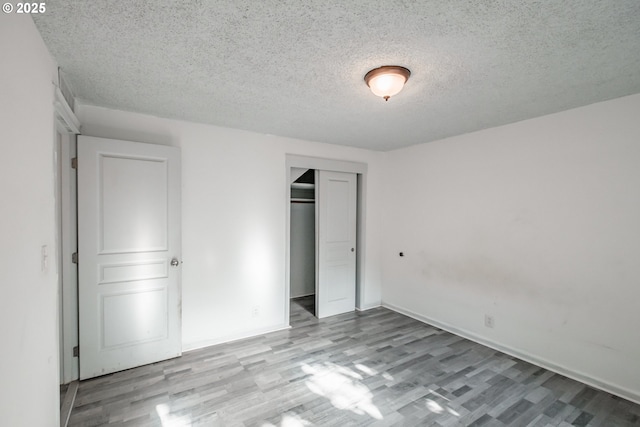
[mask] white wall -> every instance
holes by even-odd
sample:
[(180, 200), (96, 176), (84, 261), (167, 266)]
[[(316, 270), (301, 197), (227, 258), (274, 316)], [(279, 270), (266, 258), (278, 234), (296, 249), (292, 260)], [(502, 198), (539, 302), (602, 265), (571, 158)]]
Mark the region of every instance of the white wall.
[[(383, 300), (384, 304), (521, 355), (640, 402), (640, 308), (640, 94), (500, 127), (390, 152), (387, 174), (386, 206)], [(495, 316), (495, 329), (484, 328), (484, 314)]]
[[(80, 104), (77, 113), (86, 135), (180, 146), (182, 151), (183, 260), (183, 346), (186, 350), (288, 326), (285, 314), (285, 287), (286, 212), (289, 207), (285, 163), (285, 153), (362, 162), (368, 164), (367, 212), (366, 257), (364, 300), (367, 307), (380, 305), (381, 269), (380, 255), (382, 210), (381, 192), (383, 154), (365, 150), (311, 142), (218, 127), (157, 118), (145, 115), (105, 109)], [(252, 308), (259, 305), (260, 317), (252, 318)]]
[[(79, 113), (86, 134), (181, 146), (183, 157), (183, 336), (185, 350), (284, 326), (285, 230), (286, 208), (285, 153), (356, 161), (368, 163), (364, 307), (379, 305), (384, 261), (384, 303), (570, 373), (640, 402), (639, 340), (640, 258), (640, 167), (639, 122), (640, 94), (523, 122), (393, 152), (389, 154), (182, 122), (81, 105)], [(1, 14), (0, 19), (0, 134), (3, 142), (0, 221), (3, 295), (0, 302), (2, 352), (0, 368), (0, 425), (56, 425), (59, 418), (58, 381), (57, 284), (55, 237), (53, 143), (53, 62), (29, 16)], [(40, 246), (49, 246), (49, 271), (40, 271)], [(495, 316), (495, 330), (483, 327), (484, 313)], [(251, 318), (251, 308), (260, 304), (260, 317)]]
[[(53, 426), (59, 423), (59, 381), (57, 279), (55, 241), (53, 84), (55, 67), (29, 15), (4, 14), (0, 16), (0, 48), (2, 65), (0, 69), (0, 139), (2, 143), (0, 194), (0, 247), (2, 296), (0, 300), (0, 340), (2, 347), (0, 358), (0, 426)], [(47, 272), (41, 271), (41, 248), (45, 244), (49, 250), (49, 267)]]
[(290, 247), (290, 298), (315, 294), (315, 203), (296, 203), (292, 202), (290, 212), (290, 225), (291, 229), (290, 238), (291, 242)]

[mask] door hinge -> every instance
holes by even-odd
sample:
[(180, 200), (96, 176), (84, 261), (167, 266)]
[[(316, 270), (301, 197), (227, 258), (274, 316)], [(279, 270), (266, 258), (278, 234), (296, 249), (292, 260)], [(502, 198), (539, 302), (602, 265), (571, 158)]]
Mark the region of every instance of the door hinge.
[(76, 252), (72, 254), (72, 263), (77, 264), (78, 264), (78, 253)]
[(79, 357), (79, 348), (80, 347), (77, 346), (73, 347), (73, 357)]
[(71, 159), (71, 166), (73, 169), (77, 169), (78, 165), (78, 161), (77, 157), (75, 157)]

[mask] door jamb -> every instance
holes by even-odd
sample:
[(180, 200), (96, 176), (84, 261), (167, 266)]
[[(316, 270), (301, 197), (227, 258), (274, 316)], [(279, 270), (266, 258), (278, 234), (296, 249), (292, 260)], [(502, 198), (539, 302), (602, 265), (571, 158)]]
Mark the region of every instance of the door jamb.
[(56, 140), (60, 136), (59, 142), (56, 142), (56, 200), (58, 265), (59, 329), (59, 339), (61, 362), (60, 383), (67, 384), (79, 378), (79, 358), (74, 356), (74, 347), (78, 346), (78, 332), (77, 267), (72, 261), (72, 254), (77, 251), (77, 224), (76, 175), (71, 166), (71, 161), (76, 151), (76, 135), (80, 133), (80, 123), (57, 85), (54, 90), (54, 115)]
[(79, 378), (79, 358), (74, 355), (74, 347), (78, 347), (78, 301), (77, 288), (78, 284), (77, 267), (72, 260), (72, 254), (77, 252), (77, 220), (76, 175), (71, 166), (71, 159), (75, 157), (76, 143), (76, 138), (74, 134), (62, 134), (60, 164), (61, 168), (60, 181), (60, 219), (59, 225), (61, 270), (59, 276), (61, 295), (62, 340), (63, 370), (61, 374), (61, 383), (66, 384)]
[(286, 221), (285, 228), (286, 232), (285, 281), (285, 315), (284, 324), (289, 325), (290, 311), (290, 227), (291, 171), (291, 167), (352, 173), (357, 174), (357, 230), (356, 243), (357, 247), (356, 266), (356, 309), (360, 310), (364, 308), (365, 235), (366, 225), (366, 210), (367, 164), (358, 162), (305, 156), (290, 154), (286, 154), (285, 164), (286, 168), (286, 198), (285, 202), (286, 210)]

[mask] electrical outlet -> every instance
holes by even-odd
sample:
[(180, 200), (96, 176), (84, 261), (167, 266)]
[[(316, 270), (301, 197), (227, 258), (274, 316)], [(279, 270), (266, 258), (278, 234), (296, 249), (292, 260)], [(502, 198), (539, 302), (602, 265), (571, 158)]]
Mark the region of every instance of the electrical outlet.
[(253, 318), (255, 318), (259, 317), (260, 313), (260, 306), (254, 306), (252, 309), (251, 314)]
[(486, 328), (494, 328), (494, 317), (490, 315), (486, 314), (485, 313), (484, 323)]

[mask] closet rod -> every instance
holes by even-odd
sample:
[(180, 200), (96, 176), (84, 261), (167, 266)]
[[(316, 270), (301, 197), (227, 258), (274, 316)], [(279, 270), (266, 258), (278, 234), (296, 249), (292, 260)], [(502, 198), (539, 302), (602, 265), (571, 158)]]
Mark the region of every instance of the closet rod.
[(311, 199), (305, 199), (295, 198), (291, 198), (291, 203), (315, 203), (315, 200)]

